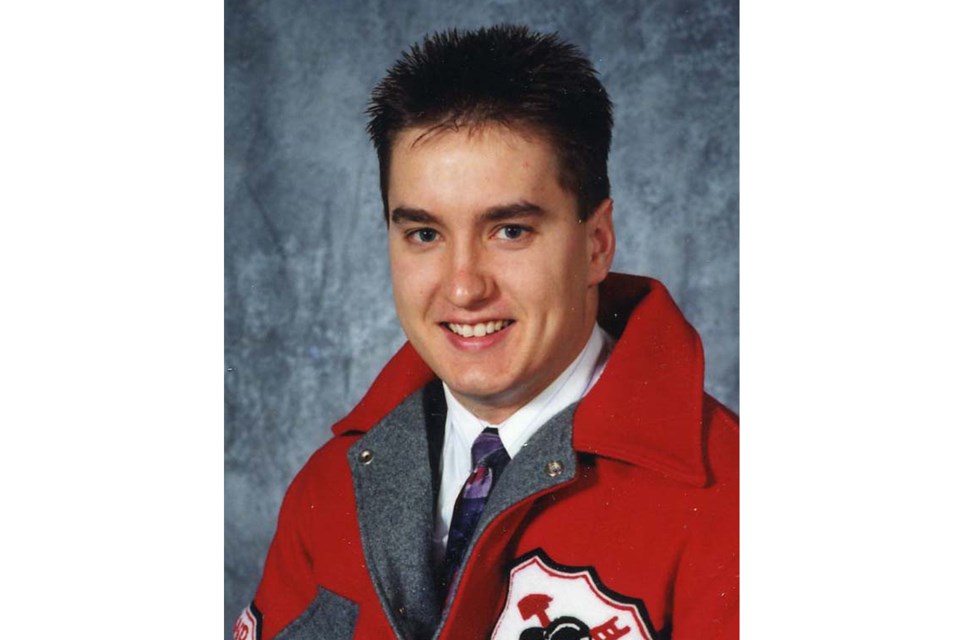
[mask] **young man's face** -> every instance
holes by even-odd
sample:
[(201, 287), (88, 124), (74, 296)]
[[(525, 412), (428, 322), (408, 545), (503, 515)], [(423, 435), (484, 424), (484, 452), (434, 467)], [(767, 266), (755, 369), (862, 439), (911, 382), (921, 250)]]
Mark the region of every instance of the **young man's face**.
[(596, 318), (597, 286), (608, 273), (614, 250), (611, 200), (604, 201), (587, 221), (579, 223), (576, 197), (559, 186), (557, 156), (546, 139), (523, 131), (490, 124), (478, 130), (444, 131), (423, 136), (424, 129), (407, 129), (398, 136), (393, 146), (388, 191), (390, 261), (395, 301), (400, 322), (413, 347), (467, 408), (482, 419), (499, 424), (550, 384), (569, 365), (585, 345)]

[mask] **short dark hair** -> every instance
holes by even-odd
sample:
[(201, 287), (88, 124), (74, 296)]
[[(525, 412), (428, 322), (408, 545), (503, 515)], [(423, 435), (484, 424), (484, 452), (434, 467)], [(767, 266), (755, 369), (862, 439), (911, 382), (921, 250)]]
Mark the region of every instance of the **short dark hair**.
[(399, 132), (411, 127), (454, 128), (492, 123), (528, 128), (545, 136), (558, 153), (561, 185), (577, 197), (580, 220), (587, 218), (610, 191), (607, 164), (613, 124), (612, 104), (591, 63), (576, 46), (561, 40), (558, 35), (533, 32), (524, 26), (500, 25), (471, 31), (450, 30), (433, 34), (403, 53), (372, 92), (367, 129), (378, 154), (384, 214), (388, 216), (387, 194), (392, 146)]

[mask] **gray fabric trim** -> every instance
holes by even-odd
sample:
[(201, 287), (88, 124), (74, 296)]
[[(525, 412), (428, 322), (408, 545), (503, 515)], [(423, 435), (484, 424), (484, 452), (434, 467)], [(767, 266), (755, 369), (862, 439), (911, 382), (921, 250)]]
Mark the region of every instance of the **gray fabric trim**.
[[(499, 482), (494, 486), (472, 539), (465, 553), (463, 567), (469, 562), (478, 538), (496, 517), (523, 500), (533, 495), (572, 481), (577, 474), (576, 455), (572, 445), (573, 417), (578, 403), (574, 403), (553, 417), (538, 430), (522, 448), (516, 457), (507, 465)], [(547, 466), (552, 462), (559, 462), (562, 466), (562, 471), (552, 478), (547, 471)], [(450, 611), (446, 608), (432, 638), (437, 639)], [(459, 574), (451, 586), (451, 593), (455, 594), (459, 587), (460, 579)]]
[[(436, 638), (447, 616), (435, 583), (432, 560), (435, 497), (428, 446), (427, 428), (443, 428), (443, 415), (433, 415), (438, 409), (429, 386), (411, 395), (351, 447), (348, 453), (353, 480), (362, 545), (369, 572), (382, 606), (395, 633), (401, 638)], [(469, 561), (477, 539), (495, 518), (519, 502), (533, 495), (569, 482), (576, 477), (576, 455), (572, 446), (573, 417), (577, 404), (571, 404), (541, 427), (508, 465), (492, 492), (465, 556), (464, 563)], [(547, 464), (559, 461), (563, 470), (553, 478), (548, 474)], [(372, 454), (365, 465), (361, 460), (363, 451)], [(459, 586), (459, 575), (451, 588), (455, 593)]]
[(306, 610), (293, 622), (275, 636), (276, 640), (316, 640), (321, 638), (325, 640), (350, 640), (353, 636), (359, 610), (359, 605), (319, 586), (317, 596)]
[[(391, 626), (399, 638), (426, 638), (432, 635), (439, 621), (440, 601), (434, 579), (431, 554), (434, 512), (434, 494), (426, 428), (430, 393), (422, 390), (409, 397), (351, 447), (348, 453), (353, 480), (362, 545), (371, 579)], [(364, 465), (362, 451), (371, 454)]]

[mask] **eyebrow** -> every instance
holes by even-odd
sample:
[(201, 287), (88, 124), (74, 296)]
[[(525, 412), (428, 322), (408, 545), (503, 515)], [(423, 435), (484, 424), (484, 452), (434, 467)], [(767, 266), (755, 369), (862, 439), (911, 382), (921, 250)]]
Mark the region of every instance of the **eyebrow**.
[[(489, 223), (518, 218), (541, 217), (545, 214), (545, 210), (538, 205), (525, 201), (492, 207), (483, 212), (481, 216), (481, 221)], [(407, 207), (397, 207), (391, 213), (391, 221), (395, 224), (411, 223), (418, 224), (439, 224), (439, 219), (434, 215), (423, 209)]]
[(421, 209), (405, 207), (396, 207), (391, 214), (391, 221), (395, 224), (407, 223), (428, 224), (437, 224), (437, 218), (425, 210)]
[(482, 214), (481, 219), (486, 222), (497, 222), (511, 219), (520, 218), (542, 217), (546, 213), (544, 209), (538, 205), (525, 201), (521, 201), (513, 204), (491, 207)]

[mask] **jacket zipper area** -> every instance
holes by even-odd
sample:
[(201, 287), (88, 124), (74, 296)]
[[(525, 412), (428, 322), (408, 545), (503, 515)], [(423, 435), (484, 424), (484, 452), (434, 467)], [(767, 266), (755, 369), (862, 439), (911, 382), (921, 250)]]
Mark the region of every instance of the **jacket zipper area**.
[[(456, 604), (461, 609), (464, 604), (458, 604), (460, 590), (466, 579), (472, 573), (480, 555), (486, 556), (488, 554), (476, 554), (475, 550), (487, 547), (499, 524), (508, 518), (518, 515), (522, 519), (525, 514), (517, 514), (525, 508), (527, 512), (534, 507), (537, 500), (571, 484), (577, 479), (577, 469), (575, 465), (572, 477), (557, 484), (530, 495), (509, 506), (498, 514), (483, 527), (468, 547), (465, 553), (465, 561), (451, 588), (451, 595), (447, 599), (433, 640), (439, 640), (448, 636), (446, 632), (447, 622)], [(457, 640), (467, 637), (461, 632), (456, 635)], [(514, 529), (510, 535), (515, 538), (520, 532)]]

